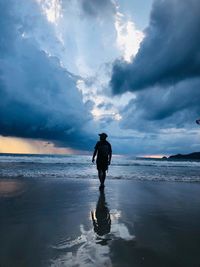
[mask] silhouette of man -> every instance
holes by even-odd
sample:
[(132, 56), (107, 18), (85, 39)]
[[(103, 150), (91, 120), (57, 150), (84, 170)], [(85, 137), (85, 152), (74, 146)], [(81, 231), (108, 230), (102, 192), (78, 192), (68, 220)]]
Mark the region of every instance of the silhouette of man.
[(96, 163), (98, 172), (99, 179), (100, 181), (100, 185), (99, 189), (103, 189), (104, 187), (104, 183), (106, 176), (106, 170), (108, 170), (108, 164), (109, 166), (111, 162), (112, 152), (112, 148), (110, 143), (106, 140), (107, 136), (107, 134), (105, 133), (101, 133), (100, 135), (99, 133), (100, 139), (96, 144), (94, 148), (94, 151), (92, 161), (94, 163), (96, 155), (97, 155)]
[(97, 203), (96, 210), (95, 212), (91, 212), (92, 219), (93, 221), (94, 231), (100, 236), (106, 235), (106, 234), (110, 233), (111, 225), (111, 220), (109, 210), (106, 203), (104, 191), (102, 191), (104, 190), (100, 191), (100, 195)]

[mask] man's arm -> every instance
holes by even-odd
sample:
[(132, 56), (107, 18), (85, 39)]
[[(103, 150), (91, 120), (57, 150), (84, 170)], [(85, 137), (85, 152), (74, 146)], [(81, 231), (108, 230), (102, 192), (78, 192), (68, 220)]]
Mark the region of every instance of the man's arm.
[(98, 148), (97, 150), (97, 144), (96, 144), (93, 155), (92, 160), (93, 164), (94, 163), (97, 152)]
[(112, 148), (110, 144), (110, 149), (108, 157), (108, 163), (110, 166), (112, 155)]

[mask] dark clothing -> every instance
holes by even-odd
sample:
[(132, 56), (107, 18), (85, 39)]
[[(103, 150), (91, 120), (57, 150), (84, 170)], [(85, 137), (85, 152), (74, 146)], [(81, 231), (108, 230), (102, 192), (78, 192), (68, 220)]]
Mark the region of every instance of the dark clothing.
[(97, 161), (96, 159), (97, 169), (99, 170), (106, 171), (108, 168), (109, 161), (111, 158), (112, 150), (111, 146), (109, 142), (105, 140), (102, 140), (97, 142), (95, 147), (95, 151), (97, 151)]

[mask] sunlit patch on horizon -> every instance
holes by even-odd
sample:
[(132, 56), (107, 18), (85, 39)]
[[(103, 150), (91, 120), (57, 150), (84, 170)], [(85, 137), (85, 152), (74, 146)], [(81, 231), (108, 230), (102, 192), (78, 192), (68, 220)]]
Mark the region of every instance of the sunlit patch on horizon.
[(70, 148), (58, 147), (57, 147), (51, 142), (36, 140), (20, 138), (12, 137), (6, 137), (0, 136), (0, 153), (12, 153), (33, 154), (73, 154), (77, 153), (76, 151)]
[(156, 159), (160, 159), (164, 157), (165, 156), (167, 155), (159, 154), (154, 154), (156, 155), (150, 154), (152, 155), (143, 155), (140, 157), (147, 158)]

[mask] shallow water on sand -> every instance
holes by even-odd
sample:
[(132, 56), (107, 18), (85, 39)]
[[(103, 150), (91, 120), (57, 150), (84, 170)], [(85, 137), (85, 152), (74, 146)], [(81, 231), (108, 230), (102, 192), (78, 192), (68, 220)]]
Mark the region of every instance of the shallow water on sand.
[(104, 192), (98, 191), (98, 181), (93, 179), (84, 180), (48, 179), (41, 180), (17, 178), (13, 179), (1, 179), (0, 184), (0, 266), (6, 267), (31, 266), (37, 267), (50, 266), (84, 267), (97, 266), (120, 266), (177, 267), (200, 267), (199, 253), (200, 241), (200, 232), (199, 227), (200, 219), (199, 210), (200, 200), (199, 196), (200, 184), (194, 183), (156, 182), (123, 180), (107, 180)]

